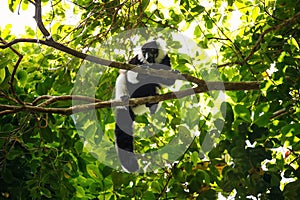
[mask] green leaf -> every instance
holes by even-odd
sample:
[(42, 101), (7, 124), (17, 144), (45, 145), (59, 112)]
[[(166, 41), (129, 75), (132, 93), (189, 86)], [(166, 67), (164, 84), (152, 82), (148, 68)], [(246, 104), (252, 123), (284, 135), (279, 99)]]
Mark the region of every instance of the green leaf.
[(179, 168), (175, 168), (173, 172), (173, 175), (176, 180), (176, 181), (181, 182), (185, 180), (184, 173), (183, 175), (183, 170)]
[(250, 112), (248, 108), (245, 105), (237, 104), (234, 108), (236, 115), (247, 122), (251, 122), (250, 116)]
[(285, 198), (288, 199), (297, 199), (299, 197), (300, 193), (299, 190), (300, 192), (300, 181), (299, 179), (293, 182), (291, 182), (285, 185), (283, 192)]
[(194, 166), (196, 166), (198, 162), (199, 156), (198, 152), (196, 151), (194, 151), (191, 156), (191, 160), (192, 160)]
[[(5, 55), (1, 55), (0, 53), (1, 58), (0, 61), (0, 69), (2, 69), (6, 68), (9, 63), (11, 62), (7, 57), (7, 55), (3, 54)], [(1, 35), (1, 31), (0, 33)]]
[(48, 92), (52, 87), (53, 82), (53, 78), (47, 77), (45, 80), (45, 81), (38, 83), (37, 83), (36, 87), (36, 91), (39, 95), (43, 95), (48, 93)]
[(20, 4), (21, 0), (9, 0), (9, 8), (11, 12), (14, 12), (17, 6)]
[(143, 194), (143, 198), (141, 199), (147, 200), (151, 200), (156, 199), (155, 195), (150, 191), (147, 191)]
[(264, 114), (265, 115), (259, 117), (254, 123), (258, 125), (259, 127), (263, 127), (270, 123), (270, 117), (274, 114), (270, 113), (268, 113)]
[(269, 122), (270, 124), (270, 118), (273, 114), (269, 112), (268, 113), (270, 106), (270, 105), (266, 103), (263, 103), (259, 105), (255, 108), (254, 115), (254, 123), (260, 127), (262, 127), (268, 124)]
[(20, 70), (17, 72), (17, 76), (18, 80), (22, 83), (20, 84), (24, 84), (26, 82), (27, 78), (27, 72), (24, 70)]
[(200, 37), (202, 34), (202, 30), (201, 32), (200, 26), (196, 26), (194, 30), (194, 36), (196, 37)]
[(46, 196), (44, 197), (51, 198), (52, 197), (51, 192), (49, 189), (45, 188), (40, 188), (40, 191), (41, 195)]
[(88, 164), (86, 167), (86, 169), (89, 175), (97, 181), (99, 181), (99, 182), (103, 180), (103, 177), (99, 170), (99, 169), (96, 165), (92, 164)]
[(288, 42), (289, 44), (294, 46), (299, 50), (300, 49), (297, 41), (294, 37), (291, 37), (289, 41), (288, 39)]
[(231, 157), (236, 158), (244, 158), (246, 157), (246, 153), (244, 148), (241, 146), (236, 146), (238, 147), (233, 147), (230, 151), (230, 153)]
[(84, 187), (78, 186), (76, 188), (76, 197), (81, 198), (85, 198), (85, 190), (82, 188)]
[(10, 160), (14, 160), (19, 157), (23, 155), (23, 152), (20, 150), (16, 149), (12, 149), (12, 151), (11, 149), (6, 157), (6, 159)]
[(235, 0), (227, 0), (228, 6), (232, 6), (234, 1)]
[(111, 174), (114, 185), (114, 187), (119, 187), (123, 185), (123, 184), (127, 186), (132, 179), (133, 177), (134, 176), (123, 173), (118, 173), (114, 171), (115, 172), (111, 172), (113, 173)]
[(4, 81), (6, 74), (5, 68), (1, 68), (3, 69), (0, 69), (0, 84)]
[(224, 128), (225, 129), (231, 130), (231, 127), (234, 121), (234, 114), (231, 104), (230, 104), (227, 102), (222, 102), (221, 107), (221, 112), (224, 119), (225, 119)]
[(160, 182), (155, 181), (151, 183), (151, 191), (152, 191), (156, 193), (160, 193), (161, 192), (163, 187)]
[(300, 135), (300, 124), (290, 124), (285, 126), (281, 129), (281, 133), (284, 135), (286, 135), (290, 133), (292, 135)]
[(75, 148), (77, 154), (81, 154), (83, 150), (83, 145), (82, 141), (77, 141), (75, 144), (74, 148)]
[(292, 150), (295, 151), (300, 151), (300, 142), (296, 143), (292, 145)]
[(253, 19), (254, 23), (259, 15), (260, 9), (258, 6), (255, 6), (252, 11), (252, 21)]
[(144, 0), (142, 1), (141, 2), (142, 6), (142, 10), (146, 10), (150, 2), (150, 0)]
[(196, 192), (200, 191), (201, 187), (203, 183), (202, 184), (202, 179), (200, 179), (197, 177), (193, 177), (189, 183), (188, 187), (190, 191), (190, 192), (194, 193), (192, 192)]
[(196, 5), (195, 7), (191, 9), (191, 12), (196, 13), (197, 13), (197, 15), (201, 14), (205, 9), (204, 7), (200, 5)]

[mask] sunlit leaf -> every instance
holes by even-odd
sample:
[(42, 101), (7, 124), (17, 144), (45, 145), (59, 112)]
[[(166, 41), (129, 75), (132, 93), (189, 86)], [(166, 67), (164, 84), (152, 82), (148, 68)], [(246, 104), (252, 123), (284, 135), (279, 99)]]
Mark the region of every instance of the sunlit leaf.
[(0, 85), (2, 83), (5, 78), (6, 74), (5, 68), (1, 68), (3, 69), (0, 69)]
[(257, 6), (256, 5), (253, 9), (252, 14), (252, 20), (255, 21), (256, 21), (257, 16), (258, 17), (260, 10), (261, 9)]

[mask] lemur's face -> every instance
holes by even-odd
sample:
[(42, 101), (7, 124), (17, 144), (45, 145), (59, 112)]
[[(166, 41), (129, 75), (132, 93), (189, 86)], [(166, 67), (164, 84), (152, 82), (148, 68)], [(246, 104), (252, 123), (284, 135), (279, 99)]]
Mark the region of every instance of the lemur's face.
[(147, 61), (147, 62), (151, 63), (155, 63), (155, 60), (158, 56), (158, 46), (156, 42), (154, 41), (152, 42), (150, 42), (146, 44), (142, 47), (142, 53), (144, 57)]

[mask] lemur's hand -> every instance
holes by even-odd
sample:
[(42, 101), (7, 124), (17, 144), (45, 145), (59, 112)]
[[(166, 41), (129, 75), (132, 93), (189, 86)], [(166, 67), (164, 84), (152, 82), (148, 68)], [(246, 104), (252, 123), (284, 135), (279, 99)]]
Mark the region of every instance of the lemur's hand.
[(122, 101), (123, 102), (127, 104), (128, 106), (130, 97), (127, 95), (125, 95), (120, 97)]
[(172, 69), (171, 72), (175, 74), (180, 74), (180, 71)]

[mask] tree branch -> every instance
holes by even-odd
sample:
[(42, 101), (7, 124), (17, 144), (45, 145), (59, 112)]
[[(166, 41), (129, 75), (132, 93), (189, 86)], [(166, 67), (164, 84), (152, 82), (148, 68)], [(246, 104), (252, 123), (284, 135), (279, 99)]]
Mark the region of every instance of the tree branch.
[[(23, 106), (6, 105), (0, 104), (0, 110), (1, 108), (0, 116), (6, 114), (15, 113), (23, 111), (28, 112), (53, 113), (67, 115), (69, 115), (80, 112), (85, 112), (90, 111), (96, 109), (113, 107), (120, 106), (134, 106), (143, 104), (148, 103), (156, 103), (162, 101), (174, 99), (178, 99), (195, 94), (196, 93), (201, 93), (214, 90), (244, 90), (245, 87), (250, 90), (254, 89), (258, 89), (259, 82), (240, 82), (236, 83), (224, 82), (226, 83), (218, 82), (206, 82), (206, 84), (201, 86), (197, 86), (197, 87), (175, 92), (171, 92), (164, 94), (153, 96), (138, 98), (134, 98), (130, 99), (128, 103), (118, 100), (102, 101), (93, 99), (93, 98), (81, 96), (74, 96), (68, 95), (59, 97), (43, 96), (35, 100), (33, 105), (22, 105)], [(52, 108), (42, 107), (49, 105), (49, 104), (59, 100), (70, 100), (73, 99), (78, 100), (82, 100), (93, 103), (90, 103), (73, 106), (66, 108)], [(48, 99), (48, 101), (38, 105), (34, 105), (42, 99)]]
[[(148, 68), (146, 69), (142, 67), (135, 65), (124, 63), (117, 62), (99, 58), (99, 57), (89, 55), (75, 50), (56, 42), (52, 40), (40, 40), (34, 39), (22, 38), (20, 39), (16, 39), (10, 42), (0, 46), (0, 48), (4, 49), (21, 42), (38, 43), (44, 44), (44, 45), (52, 47), (79, 58), (88, 60), (89, 61), (98, 64), (110, 67), (118, 68), (119, 69), (130, 70), (143, 74), (160, 77), (163, 78), (167, 77), (170, 79), (189, 81), (198, 85), (204, 85), (208, 83), (208, 82), (190, 75), (188, 74), (180, 74), (165, 70), (160, 70)], [(252, 83), (256, 85), (255, 90), (259, 89), (259, 82), (254, 82)], [(212, 85), (209, 86), (212, 87)], [(247, 90), (246, 87), (245, 90)]]
[(50, 34), (46, 28), (45, 27), (42, 20), (42, 13), (41, 4), (41, 0), (35, 0), (35, 15), (34, 17), (36, 21), (38, 27), (47, 40), (52, 41), (53, 41), (53, 40)]
[(90, 103), (97, 102), (101, 102), (100, 100), (93, 98), (85, 96), (79, 95), (66, 95), (58, 96), (44, 95), (35, 99), (32, 103), (32, 105), (37, 105), (37, 103), (42, 100), (47, 99), (46, 101), (40, 104), (38, 104), (39, 107), (44, 107), (49, 105), (58, 101), (72, 100), (89, 102)]
[(159, 70), (148, 68), (146, 69), (142, 67), (135, 65), (124, 63), (117, 62), (104, 59), (94, 56), (89, 55), (75, 50), (68, 47), (62, 44), (58, 43), (53, 40), (42, 40), (26, 38), (19, 38), (21, 39), (16, 39), (10, 42), (0, 46), (1, 50), (9, 47), (15, 44), (20, 43), (26, 42), (31, 43), (39, 43), (56, 49), (74, 56), (78, 58), (84, 59), (94, 63), (102, 65), (119, 69), (130, 70), (134, 71), (135, 72), (163, 78), (167, 77), (171, 79), (181, 80), (188, 81), (198, 84), (205, 84), (205, 81), (192, 76), (188, 74), (178, 74), (170, 71), (164, 70)]

